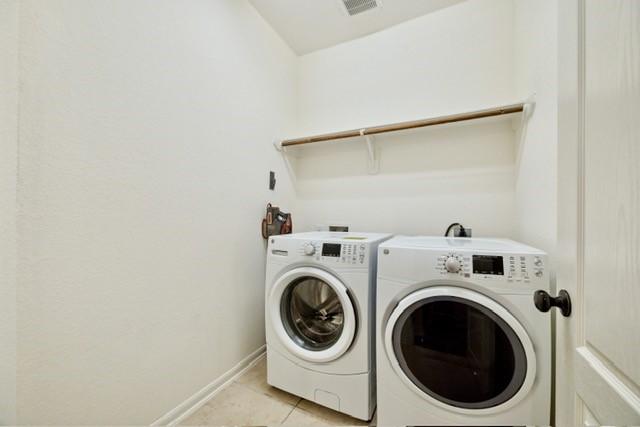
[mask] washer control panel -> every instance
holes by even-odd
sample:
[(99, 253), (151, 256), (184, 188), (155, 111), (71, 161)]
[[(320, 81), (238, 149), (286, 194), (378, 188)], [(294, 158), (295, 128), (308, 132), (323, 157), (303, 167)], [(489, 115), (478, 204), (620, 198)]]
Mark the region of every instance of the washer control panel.
[(451, 277), (495, 279), (503, 280), (509, 283), (530, 283), (535, 278), (539, 279), (545, 277), (545, 260), (543, 256), (533, 255), (503, 254), (461, 253), (453, 252), (447, 252), (438, 256), (435, 268), (440, 275)]
[(309, 241), (302, 244), (299, 250), (299, 254), (303, 256), (312, 257), (316, 261), (322, 261), (331, 264), (341, 264), (362, 265), (365, 263), (367, 246), (363, 243), (344, 243), (322, 242), (313, 242)]

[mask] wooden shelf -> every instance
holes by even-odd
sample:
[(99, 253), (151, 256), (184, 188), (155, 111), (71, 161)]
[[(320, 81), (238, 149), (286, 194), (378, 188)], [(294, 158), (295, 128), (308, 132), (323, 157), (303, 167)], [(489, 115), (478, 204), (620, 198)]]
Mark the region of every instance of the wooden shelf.
[(509, 105), (468, 112), (443, 116), (378, 126), (337, 132), (286, 140), (282, 141), (279, 145), (282, 147), (288, 147), (314, 143), (328, 141), (358, 137), (362, 137), (386, 133), (452, 123), (505, 115), (519, 113), (524, 111), (525, 103), (518, 103)]

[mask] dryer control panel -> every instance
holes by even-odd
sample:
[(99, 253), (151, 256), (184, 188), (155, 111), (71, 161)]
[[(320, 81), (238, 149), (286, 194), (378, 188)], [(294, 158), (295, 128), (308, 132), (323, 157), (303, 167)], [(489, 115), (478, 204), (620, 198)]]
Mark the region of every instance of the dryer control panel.
[(535, 255), (466, 253), (448, 252), (438, 256), (435, 269), (443, 276), (470, 278), (500, 279), (510, 283), (529, 283), (536, 278), (543, 278), (545, 274), (545, 261), (543, 257)]

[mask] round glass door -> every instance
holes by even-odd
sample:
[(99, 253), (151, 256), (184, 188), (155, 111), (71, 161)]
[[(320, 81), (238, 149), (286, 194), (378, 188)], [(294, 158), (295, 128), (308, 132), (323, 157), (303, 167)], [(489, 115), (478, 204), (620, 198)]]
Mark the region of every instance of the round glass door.
[(354, 339), (356, 330), (356, 314), (354, 305), (344, 284), (335, 276), (323, 270), (312, 267), (300, 267), (285, 273), (276, 280), (269, 295), (267, 307), (272, 327), (280, 342), (292, 355), (308, 361), (319, 363), (335, 360), (349, 349)]
[(337, 342), (343, 330), (344, 322), (344, 310), (338, 295), (332, 287), (320, 278), (307, 276), (299, 278), (286, 289), (281, 301), (281, 316), (286, 330), (290, 337), (304, 348), (315, 351), (323, 350), (332, 346)]
[(394, 311), (387, 333), (388, 337), (387, 350), (393, 355), (397, 368), (414, 389), (443, 406), (468, 411), (490, 410), (514, 401), (533, 381), (532, 373), (535, 369), (535, 356), (529, 339), (521, 325), (502, 307), (494, 301), (480, 294), (459, 288), (449, 288), (449, 292), (443, 292), (444, 287), (419, 291), (404, 300)]

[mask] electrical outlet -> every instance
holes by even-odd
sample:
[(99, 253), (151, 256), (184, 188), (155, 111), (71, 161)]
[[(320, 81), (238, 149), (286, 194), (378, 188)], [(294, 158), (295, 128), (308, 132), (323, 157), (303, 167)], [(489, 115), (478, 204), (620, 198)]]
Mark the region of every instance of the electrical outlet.
[[(454, 237), (461, 237), (461, 228), (458, 226), (457, 225), (454, 229)], [(466, 227), (464, 228), (466, 235), (465, 237), (469, 237), (468, 238), (472, 237), (472, 229)]]

